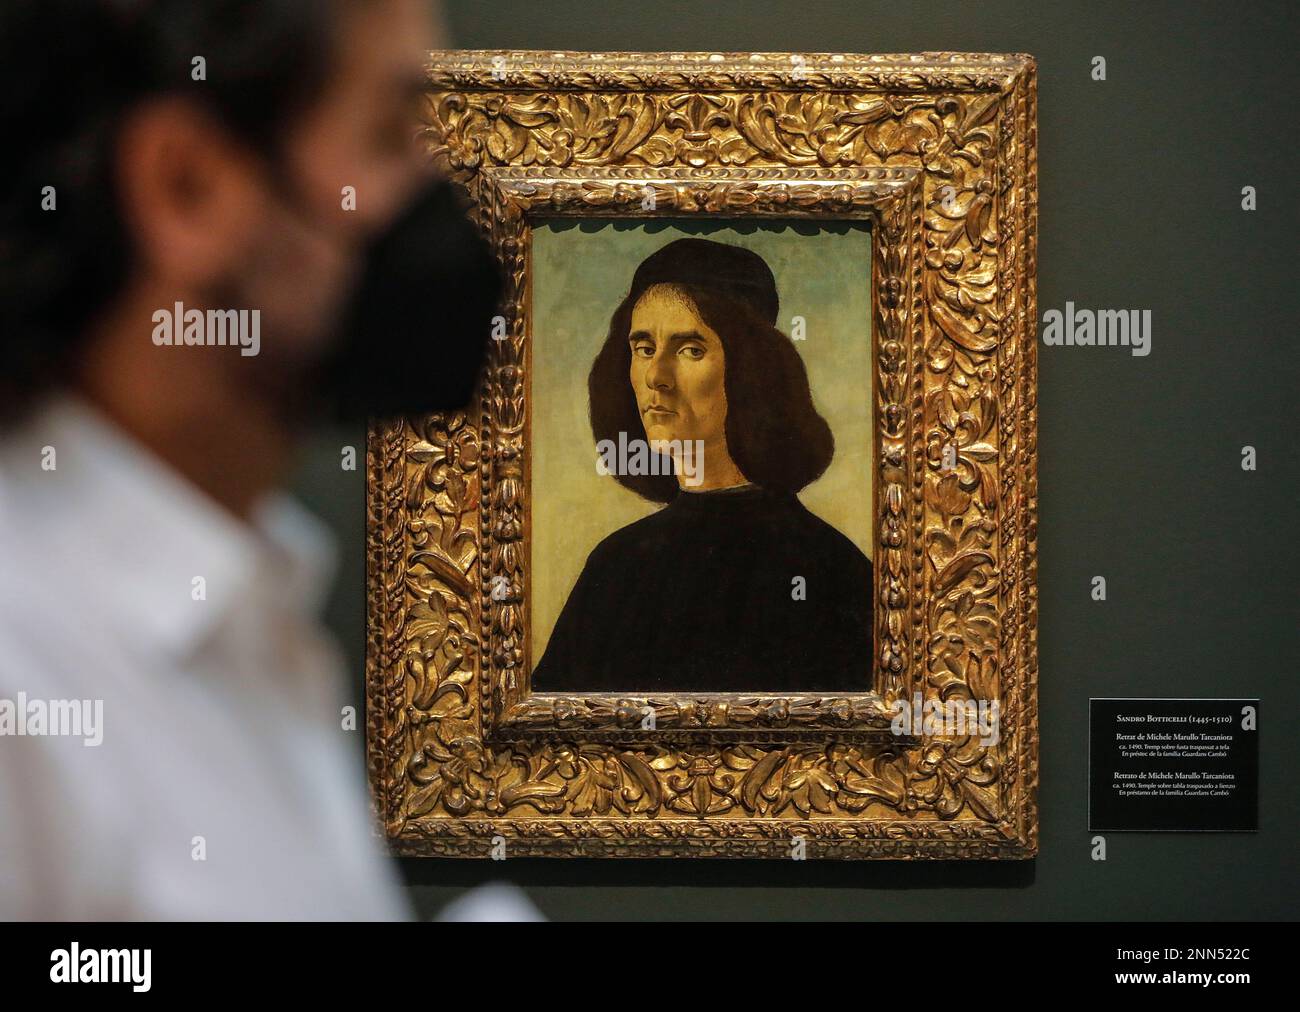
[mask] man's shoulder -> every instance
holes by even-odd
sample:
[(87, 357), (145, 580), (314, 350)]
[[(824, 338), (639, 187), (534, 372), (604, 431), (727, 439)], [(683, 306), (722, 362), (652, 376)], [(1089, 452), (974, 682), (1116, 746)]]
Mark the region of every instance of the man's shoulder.
[(605, 564), (624, 561), (631, 557), (658, 550), (666, 529), (664, 509), (660, 508), (648, 515), (623, 526), (609, 533), (597, 544), (588, 557), (588, 564)]
[(811, 558), (857, 574), (864, 572), (869, 575), (872, 569), (871, 560), (853, 540), (833, 525), (809, 510), (796, 499), (797, 506), (790, 534), (791, 541), (797, 549), (808, 553)]

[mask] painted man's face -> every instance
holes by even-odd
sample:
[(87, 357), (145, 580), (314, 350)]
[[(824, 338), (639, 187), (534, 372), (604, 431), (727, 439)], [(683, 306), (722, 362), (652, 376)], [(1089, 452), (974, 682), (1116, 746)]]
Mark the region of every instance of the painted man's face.
[(716, 445), (725, 438), (726, 399), (724, 351), (720, 337), (702, 321), (691, 299), (668, 285), (655, 285), (646, 290), (633, 308), (629, 337), (631, 352), (630, 376), (647, 440), (697, 440)]

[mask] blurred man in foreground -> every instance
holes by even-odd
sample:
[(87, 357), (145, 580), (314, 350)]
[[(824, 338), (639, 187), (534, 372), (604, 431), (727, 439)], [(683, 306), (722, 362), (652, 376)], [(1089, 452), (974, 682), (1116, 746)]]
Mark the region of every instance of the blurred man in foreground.
[(343, 418), (460, 406), (469, 395), (498, 290), (492, 260), (444, 185), (431, 180), (414, 138), (424, 56), (440, 43), (427, 0), (11, 0), (0, 15), (0, 107), (10, 148), (0, 188), (0, 615), (0, 918), (400, 918), (408, 913), (371, 826), (357, 751), (340, 715), (347, 698), (334, 648), (311, 614), (329, 583), (329, 548), (322, 526), (277, 492), (306, 424), (328, 413)]

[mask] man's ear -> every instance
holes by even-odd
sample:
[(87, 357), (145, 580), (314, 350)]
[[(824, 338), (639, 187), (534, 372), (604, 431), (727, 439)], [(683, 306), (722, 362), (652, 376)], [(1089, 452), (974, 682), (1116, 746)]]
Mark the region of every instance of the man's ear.
[(173, 97), (149, 101), (130, 114), (119, 135), (115, 165), (122, 211), (141, 274), (188, 290), (223, 276), (241, 260), (265, 216), (265, 194), (259, 184), (255, 160), (212, 117), (191, 101)]

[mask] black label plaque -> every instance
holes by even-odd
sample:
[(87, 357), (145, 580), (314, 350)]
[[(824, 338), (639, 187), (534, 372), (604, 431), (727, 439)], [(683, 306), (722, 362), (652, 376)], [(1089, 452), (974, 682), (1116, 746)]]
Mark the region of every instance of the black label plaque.
[(1131, 699), (1095, 698), (1090, 700), (1089, 831), (1255, 831), (1258, 827), (1258, 699)]

